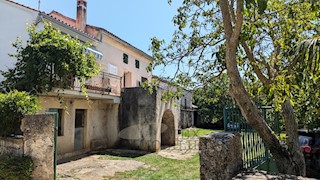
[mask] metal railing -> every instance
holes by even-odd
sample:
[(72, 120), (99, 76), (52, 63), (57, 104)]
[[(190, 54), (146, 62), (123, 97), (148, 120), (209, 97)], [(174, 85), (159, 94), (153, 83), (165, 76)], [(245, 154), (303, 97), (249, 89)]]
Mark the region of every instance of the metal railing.
[[(254, 131), (245, 120), (242, 115), (238, 108), (224, 108), (224, 127), (225, 131), (232, 132), (237, 132), (241, 134), (241, 139), (243, 151), (242, 152), (243, 165), (245, 169), (246, 168), (251, 169), (261, 164), (270, 158), (268, 149), (257, 132)], [(279, 118), (277, 114), (273, 110), (271, 107), (259, 107), (262, 115), (266, 122), (271, 125), (271, 126), (276, 132), (279, 131)]]
[[(117, 76), (104, 72), (100, 72), (99, 75), (95, 76), (90, 79), (85, 81), (84, 85), (86, 88), (87, 92), (103, 94), (108, 94), (118, 96), (120, 96), (121, 92), (121, 77)], [(78, 78), (75, 78), (72, 88), (73, 90), (77, 90), (81, 91), (81, 86), (80, 82)]]

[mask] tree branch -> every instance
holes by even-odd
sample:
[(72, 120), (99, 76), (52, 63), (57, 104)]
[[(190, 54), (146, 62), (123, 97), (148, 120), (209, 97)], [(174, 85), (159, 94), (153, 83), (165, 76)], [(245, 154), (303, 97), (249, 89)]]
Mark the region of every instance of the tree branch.
[(268, 85), (272, 83), (272, 80), (268, 78), (261, 72), (260, 68), (256, 65), (256, 61), (254, 57), (252, 52), (245, 42), (241, 42), (241, 44), (245, 51), (247, 55), (248, 59), (250, 63), (253, 68), (254, 71), (258, 77), (264, 85)]

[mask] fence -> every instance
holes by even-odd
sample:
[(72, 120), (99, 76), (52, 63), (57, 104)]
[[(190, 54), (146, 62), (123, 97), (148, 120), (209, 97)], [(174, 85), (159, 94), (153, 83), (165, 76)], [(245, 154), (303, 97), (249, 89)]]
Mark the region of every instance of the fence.
[[(261, 138), (249, 125), (245, 120), (242, 115), (238, 108), (224, 108), (224, 127), (225, 131), (230, 132), (239, 132), (241, 135), (241, 139), (243, 151), (242, 152), (243, 164), (244, 168), (251, 169), (261, 164), (269, 159), (269, 151), (267, 147), (263, 142)], [(273, 107), (263, 106), (259, 108), (262, 116), (265, 120), (278, 134), (280, 130), (278, 113), (273, 112)]]
[[(102, 72), (101, 71), (98, 75), (93, 77), (85, 82), (84, 84), (88, 92), (94, 92), (102, 94), (108, 94), (115, 95), (119, 96), (121, 93), (121, 77), (116, 76), (108, 73)], [(80, 82), (76, 77), (74, 80), (73, 86), (72, 84), (74, 90), (76, 90), (80, 91), (81, 87)]]

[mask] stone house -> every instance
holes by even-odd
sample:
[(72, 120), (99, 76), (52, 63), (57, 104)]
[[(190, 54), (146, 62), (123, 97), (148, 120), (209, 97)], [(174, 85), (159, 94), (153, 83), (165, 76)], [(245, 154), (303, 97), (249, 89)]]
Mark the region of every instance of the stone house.
[[(84, 42), (89, 42), (93, 45), (86, 50), (95, 54), (97, 63), (101, 65), (101, 70), (100, 74), (85, 82), (87, 92), (90, 100), (88, 102), (80, 90), (80, 86), (77, 79), (74, 80), (73, 88), (69, 89), (54, 88), (51, 92), (39, 96), (42, 107), (39, 113), (45, 113), (49, 111), (53, 111), (59, 113), (58, 126), (58, 157), (59, 159), (75, 155), (102, 148), (108, 148), (116, 146), (119, 142), (119, 106), (121, 98), (121, 92), (123, 88), (131, 88), (139, 86), (141, 82), (148, 81), (151, 77), (151, 73), (146, 71), (146, 68), (152, 60), (150, 56), (105, 29), (86, 24), (86, 0), (77, 0), (77, 18), (73, 19), (65, 16), (55, 11), (48, 14), (15, 2), (10, 0), (0, 0), (0, 19), (3, 24), (0, 39), (0, 45), (1, 49), (0, 56), (0, 69), (5, 70), (14, 66), (15, 60), (9, 57), (7, 53), (14, 53), (15, 49), (11, 47), (11, 43), (16, 40), (18, 34), (24, 42), (28, 39), (28, 35), (26, 31), (26, 24), (37, 24), (37, 28), (41, 30), (44, 26), (44, 22), (50, 22), (53, 27)], [(59, 97), (63, 97), (63, 102), (60, 101)], [(15, 16), (11, 16), (14, 12)]]
[(151, 95), (148, 91), (141, 88), (126, 88), (122, 94), (122, 101), (120, 105), (120, 113), (119, 124), (120, 134), (119, 132), (121, 148), (122, 147), (154, 152), (159, 151), (162, 147), (173, 146), (177, 143), (178, 135), (178, 126), (180, 119), (180, 106), (179, 99), (173, 98), (167, 101), (162, 101), (162, 95), (167, 91), (174, 91), (178, 90), (168, 82), (159, 80), (157, 87), (157, 90), (154, 90)]
[[(180, 107), (180, 118), (179, 118), (177, 127), (179, 130), (191, 127), (194, 127), (194, 123), (196, 118), (197, 118), (197, 108), (196, 106), (192, 104), (192, 94), (193, 94), (191, 90), (188, 90), (184, 88), (181, 88), (182, 92), (182, 96), (180, 98), (178, 106)], [(173, 84), (168, 81), (162, 78), (155, 76), (153, 76), (153, 79), (159, 80), (160, 86), (164, 86), (162, 85), (164, 84), (168, 85)], [(170, 86), (173, 87), (175, 86)]]
[(179, 128), (183, 129), (191, 127), (194, 127), (195, 121), (197, 117), (197, 108), (196, 106), (192, 104), (192, 91), (185, 89), (183, 89), (183, 94), (181, 98), (180, 99), (180, 104), (181, 110), (180, 115)]

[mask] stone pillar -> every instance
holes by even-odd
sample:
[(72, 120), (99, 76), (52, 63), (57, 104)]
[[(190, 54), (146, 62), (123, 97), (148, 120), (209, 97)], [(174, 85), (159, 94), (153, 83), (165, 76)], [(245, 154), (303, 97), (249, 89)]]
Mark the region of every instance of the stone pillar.
[(54, 157), (54, 115), (28, 115), (22, 120), (21, 129), (24, 135), (24, 155), (30, 156), (32, 158), (35, 168), (32, 175), (33, 179), (50, 180), (54, 179), (54, 169), (53, 165)]
[(242, 169), (242, 149), (240, 137), (240, 134), (235, 134), (222, 132), (220, 133), (213, 133), (209, 135), (204, 137), (200, 137), (199, 143), (200, 157), (200, 176), (202, 180), (224, 180), (231, 179), (235, 175)]

